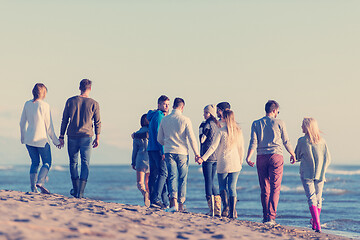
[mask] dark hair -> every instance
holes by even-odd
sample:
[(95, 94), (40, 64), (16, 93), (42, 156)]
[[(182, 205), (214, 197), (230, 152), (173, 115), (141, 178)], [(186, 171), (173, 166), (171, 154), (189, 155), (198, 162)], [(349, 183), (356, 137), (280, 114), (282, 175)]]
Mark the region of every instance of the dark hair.
[(230, 104), (227, 102), (221, 102), (217, 104), (217, 108), (218, 108), (222, 111), (226, 110), (231, 108)]
[(92, 82), (91, 80), (87, 79), (82, 79), (80, 82), (80, 84), (79, 89), (83, 92), (84, 92), (89, 89), (91, 88)]
[(179, 107), (181, 104), (185, 105), (185, 101), (181, 98), (175, 98), (174, 100), (173, 107), (174, 109)]
[(158, 104), (159, 104), (166, 101), (170, 100), (167, 96), (163, 95), (161, 95), (158, 99)]
[(149, 126), (149, 121), (147, 119), (147, 114), (143, 114), (141, 117), (140, 123), (142, 127), (146, 127)]
[(266, 113), (270, 113), (279, 108), (279, 104), (274, 100), (269, 100), (265, 105), (265, 111)]
[(36, 83), (32, 91), (33, 97), (33, 99), (34, 101), (38, 99), (40, 96), (44, 88), (47, 92), (47, 90), (46, 86), (42, 83)]

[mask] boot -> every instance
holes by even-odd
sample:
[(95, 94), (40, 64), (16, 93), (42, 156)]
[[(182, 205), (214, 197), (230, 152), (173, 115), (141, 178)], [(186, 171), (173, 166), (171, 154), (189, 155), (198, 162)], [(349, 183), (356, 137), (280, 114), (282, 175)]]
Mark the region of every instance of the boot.
[(80, 184), (79, 177), (75, 178), (70, 179), (72, 180), (72, 182), (73, 188), (70, 190), (70, 194), (75, 197), (78, 197), (79, 185)]
[[(310, 219), (310, 224), (312, 225), (312, 229), (315, 230), (316, 230), (314, 220), (313, 222), (313, 218)], [(319, 218), (320, 219), (321, 208), (318, 208), (318, 212)]]
[(140, 183), (137, 183), (137, 187), (140, 191), (142, 194), (144, 198), (144, 205), (147, 207), (151, 206), (150, 205), (150, 201), (149, 194), (146, 190), (145, 185)]
[(316, 206), (312, 205), (309, 209), (311, 213), (315, 229), (315, 231), (321, 233), (321, 228), (319, 215), (318, 208)]
[(237, 199), (236, 197), (230, 197), (229, 200), (229, 218), (234, 219), (238, 218), (237, 217), (237, 213), (236, 209)]
[(215, 210), (214, 203), (214, 195), (210, 195), (212, 196), (206, 196), (207, 201), (209, 209), (209, 213), (206, 215), (212, 216), (210, 217), (214, 217), (214, 208)]
[(228, 217), (229, 213), (229, 207), (228, 202), (227, 191), (225, 190), (223, 190), (220, 194), (223, 205), (223, 210), (221, 216), (224, 217)]
[(39, 192), (36, 186), (37, 173), (30, 173), (30, 178), (31, 192), (38, 193), (39, 193)]
[(81, 179), (80, 180), (78, 194), (78, 198), (83, 198), (84, 194), (84, 191), (86, 186), (87, 180)]
[(221, 199), (220, 195), (215, 195), (214, 198), (214, 215), (218, 217), (222, 216), (221, 215)]

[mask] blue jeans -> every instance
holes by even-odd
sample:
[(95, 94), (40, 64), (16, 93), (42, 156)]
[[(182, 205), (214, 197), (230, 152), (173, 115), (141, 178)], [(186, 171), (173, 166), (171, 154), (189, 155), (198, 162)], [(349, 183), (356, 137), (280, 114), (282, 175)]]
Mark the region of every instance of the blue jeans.
[(37, 174), (40, 162), (40, 156), (43, 164), (40, 170), (37, 183), (44, 184), (47, 174), (50, 169), (52, 161), (50, 145), (47, 142), (44, 147), (37, 147), (26, 145), (31, 161), (30, 174), (36, 173)]
[(237, 197), (236, 186), (238, 177), (240, 173), (240, 170), (239, 172), (227, 173), (218, 173), (218, 180), (219, 184), (220, 192), (227, 189), (228, 186), (229, 192), (229, 196), (232, 197)]
[(207, 162), (207, 161), (202, 163), (202, 167), (205, 183), (205, 190), (206, 196), (217, 195), (219, 194), (217, 189), (214, 184), (214, 178), (216, 174), (217, 164), (217, 162)]
[(92, 145), (92, 137), (88, 137), (74, 138), (68, 137), (68, 152), (70, 163), (70, 169), (71, 179), (75, 179), (79, 177), (78, 170), (78, 157), (80, 152), (81, 162), (81, 170), (80, 179), (85, 180), (89, 179), (88, 178), (89, 172), (89, 165), (91, 153)]
[(170, 204), (169, 203), (169, 202), (167, 194), (167, 182), (168, 172), (165, 161), (163, 159), (162, 161), (162, 156), (160, 151), (148, 151), (149, 159), (150, 174), (149, 177), (149, 184), (148, 182), (150, 193), (150, 199), (152, 203), (155, 203), (162, 200), (162, 202), (166, 205)]
[(169, 192), (170, 198), (177, 198), (179, 203), (184, 203), (186, 199), (186, 190), (188, 170), (189, 160), (189, 156), (187, 155), (175, 154), (170, 153), (166, 153), (165, 155), (165, 159), (167, 166), (169, 174)]

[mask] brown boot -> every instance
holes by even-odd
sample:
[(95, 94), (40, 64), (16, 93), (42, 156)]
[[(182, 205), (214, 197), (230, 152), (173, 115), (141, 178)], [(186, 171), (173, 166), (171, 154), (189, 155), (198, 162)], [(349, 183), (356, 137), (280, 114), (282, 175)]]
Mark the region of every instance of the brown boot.
[(214, 215), (218, 217), (222, 216), (221, 215), (221, 199), (220, 195), (215, 195), (214, 198)]
[(212, 196), (206, 196), (207, 201), (209, 209), (209, 213), (207, 215), (214, 217), (215, 213), (214, 215), (214, 208), (215, 210), (214, 203), (214, 195), (210, 195)]

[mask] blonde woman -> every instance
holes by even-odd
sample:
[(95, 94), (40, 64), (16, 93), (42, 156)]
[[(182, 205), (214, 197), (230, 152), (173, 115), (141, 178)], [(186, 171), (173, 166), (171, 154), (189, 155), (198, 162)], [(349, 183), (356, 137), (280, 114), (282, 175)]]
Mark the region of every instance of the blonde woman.
[[(326, 142), (320, 135), (320, 131), (317, 122), (314, 118), (304, 118), (302, 125), (304, 136), (298, 139), (298, 142), (295, 151), (297, 161), (301, 161), (300, 168), (300, 176), (308, 201), (308, 203), (312, 218), (312, 228), (317, 232), (321, 232), (320, 218), (320, 214), (322, 206), (322, 192), (325, 180), (325, 174), (331, 160), (330, 154)], [(295, 163), (293, 160), (291, 163)]]
[(233, 111), (229, 110), (225, 110), (223, 113), (223, 117), (225, 124), (216, 134), (215, 138), (208, 150), (202, 156), (198, 161), (199, 163), (206, 162), (211, 155), (216, 151), (217, 157), (217, 168), (219, 187), (223, 202), (227, 202), (227, 187), (229, 190), (229, 209), (224, 208), (222, 216), (227, 216), (226, 211), (229, 211), (229, 218), (237, 218), (236, 206), (237, 200), (236, 186), (238, 177), (242, 167), (244, 152), (244, 143), (242, 131), (235, 121), (235, 117)]
[[(50, 143), (48, 137), (50, 137), (55, 145), (60, 149), (60, 140), (56, 137), (51, 116), (49, 104), (43, 101), (46, 96), (47, 90), (46, 86), (41, 83), (36, 83), (32, 91), (33, 95), (33, 99), (26, 102), (24, 106), (20, 121), (21, 139), (21, 143), (25, 144), (31, 159), (30, 176), (31, 191), (37, 193), (39, 192), (37, 188), (40, 188), (41, 192), (47, 194), (51, 193), (44, 187), (45, 180), (50, 169), (52, 160), (51, 155)], [(43, 164), (37, 177), (40, 161), (40, 157)]]

